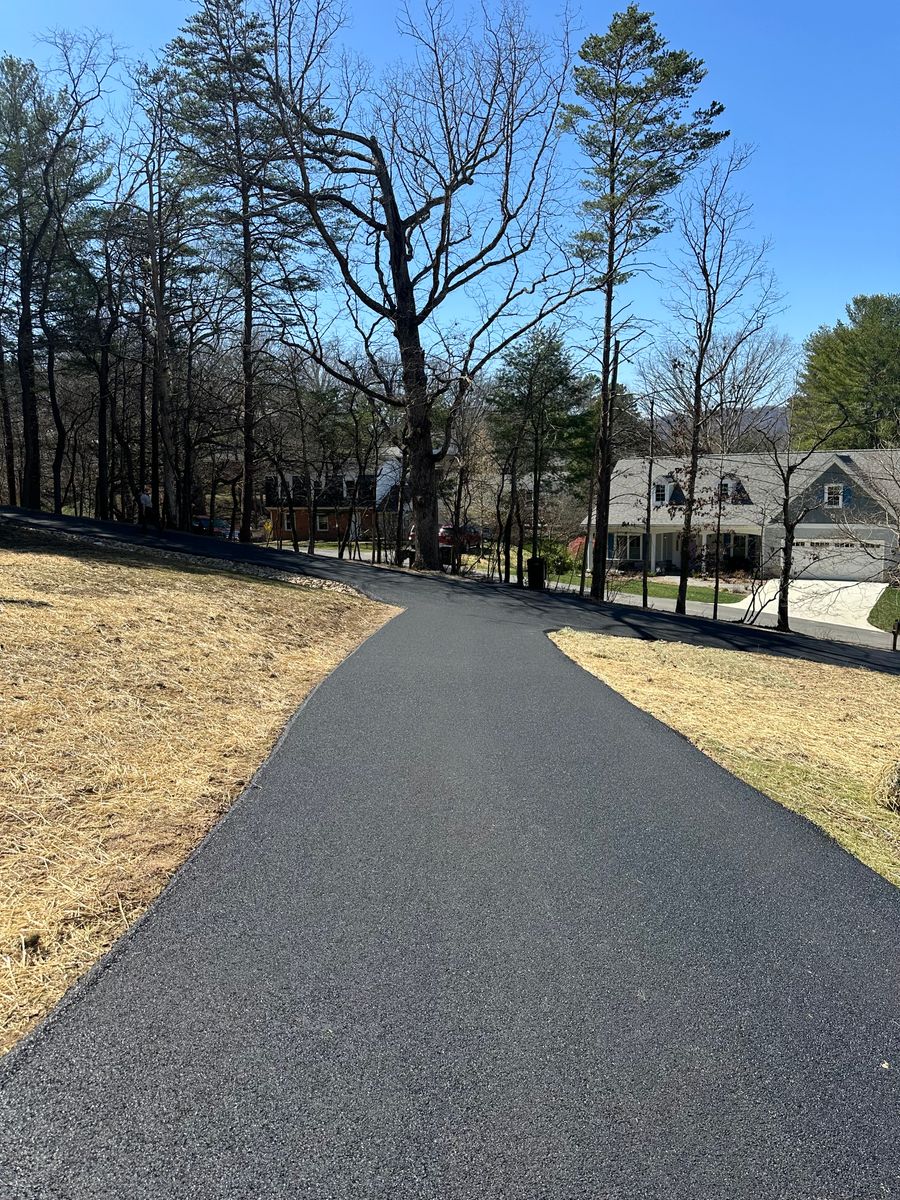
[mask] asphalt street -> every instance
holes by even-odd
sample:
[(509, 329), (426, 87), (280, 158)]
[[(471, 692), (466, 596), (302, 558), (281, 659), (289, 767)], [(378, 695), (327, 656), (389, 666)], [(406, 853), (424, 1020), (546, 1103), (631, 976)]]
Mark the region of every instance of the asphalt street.
[[(732, 1200), (871, 1200), (900, 1195), (900, 901), (897, 891), (802, 820), (755, 792), (563, 657), (545, 633), (563, 625), (788, 654), (897, 672), (900, 655), (614, 606), (604, 608), (484, 586), (172, 536), (166, 544), (344, 579), (406, 609), (335, 670), (303, 707), (261, 772), (144, 918), (41, 1028), (0, 1064), (0, 1196), (19, 1200), (352, 1199), (429, 1200)], [(103, 537), (123, 531), (70, 521)]]

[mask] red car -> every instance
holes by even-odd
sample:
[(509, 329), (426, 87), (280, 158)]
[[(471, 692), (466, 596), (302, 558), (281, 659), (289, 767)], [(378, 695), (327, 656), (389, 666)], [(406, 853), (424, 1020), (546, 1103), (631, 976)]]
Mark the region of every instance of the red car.
[[(479, 553), (482, 545), (482, 532), (479, 527), (470, 523), (455, 527), (450, 524), (440, 525), (438, 531), (438, 541), (442, 561), (450, 562), (454, 546), (458, 548), (461, 554)], [(415, 524), (409, 529), (408, 542), (409, 561), (413, 560), (416, 542), (415, 535)]]

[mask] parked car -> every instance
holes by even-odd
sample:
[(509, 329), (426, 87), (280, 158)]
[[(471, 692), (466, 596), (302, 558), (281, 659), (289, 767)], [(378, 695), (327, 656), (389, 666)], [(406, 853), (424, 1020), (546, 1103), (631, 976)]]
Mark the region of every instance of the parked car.
[[(461, 554), (480, 553), (483, 535), (482, 531), (476, 524), (467, 523), (456, 527), (450, 524), (440, 524), (438, 531), (438, 543), (442, 561), (450, 563), (454, 546), (458, 548)], [(416, 544), (415, 524), (410, 526), (408, 538), (408, 554), (411, 562), (413, 558)]]
[(239, 540), (239, 532), (236, 527), (232, 533), (230, 521), (223, 518), (214, 518), (212, 522), (212, 528), (210, 528), (210, 519), (208, 515), (202, 515), (193, 517), (192, 528), (194, 532), (210, 535), (235, 541)]

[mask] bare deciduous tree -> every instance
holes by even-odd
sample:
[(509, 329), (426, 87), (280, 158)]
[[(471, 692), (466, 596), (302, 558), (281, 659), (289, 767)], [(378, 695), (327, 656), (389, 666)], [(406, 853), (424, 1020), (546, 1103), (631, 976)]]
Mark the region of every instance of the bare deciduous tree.
[[(283, 197), (303, 206), (335, 270), (343, 302), (330, 313), (296, 308), (308, 352), (338, 380), (405, 410), (411, 496), (416, 528), (416, 566), (439, 569), (436, 467), (448, 451), (453, 416), (474, 377), (495, 355), (595, 282), (582, 257), (568, 252), (567, 212), (554, 169), (568, 59), (526, 29), (519, 10), (507, 2), (463, 26), (453, 23), (449, 3), (428, 0), (418, 20), (406, 12), (400, 30), (412, 60), (377, 84), (339, 55), (335, 42), (339, 19), (329, 0), (269, 0), (272, 52), (267, 79), (269, 112), (276, 119), (294, 168), (293, 182), (281, 182)], [(339, 334), (345, 344), (350, 329), (368, 369), (360, 372), (354, 356), (328, 353)], [(381, 373), (391, 342), (402, 372), (399, 386)], [(446, 412), (440, 436), (432, 426), (438, 400)]]
[(715, 407), (713, 391), (745, 344), (765, 327), (779, 307), (774, 279), (765, 261), (769, 245), (748, 240), (751, 211), (749, 201), (734, 189), (735, 177), (749, 162), (749, 149), (740, 147), (712, 162), (682, 196), (677, 224), (682, 248), (673, 266), (668, 305), (674, 319), (667, 354), (670, 370), (670, 396), (687, 416), (689, 439), (687, 453), (681, 560), (676, 612), (685, 613), (689, 577), (698, 467), (704, 428)]

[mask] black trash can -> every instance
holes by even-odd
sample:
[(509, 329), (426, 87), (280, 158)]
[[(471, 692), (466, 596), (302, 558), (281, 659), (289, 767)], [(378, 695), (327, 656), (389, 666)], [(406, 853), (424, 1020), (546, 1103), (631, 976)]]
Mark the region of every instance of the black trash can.
[(545, 558), (541, 557), (532, 557), (527, 560), (527, 584), (529, 589), (534, 590), (543, 591), (545, 587), (546, 581), (547, 563)]

